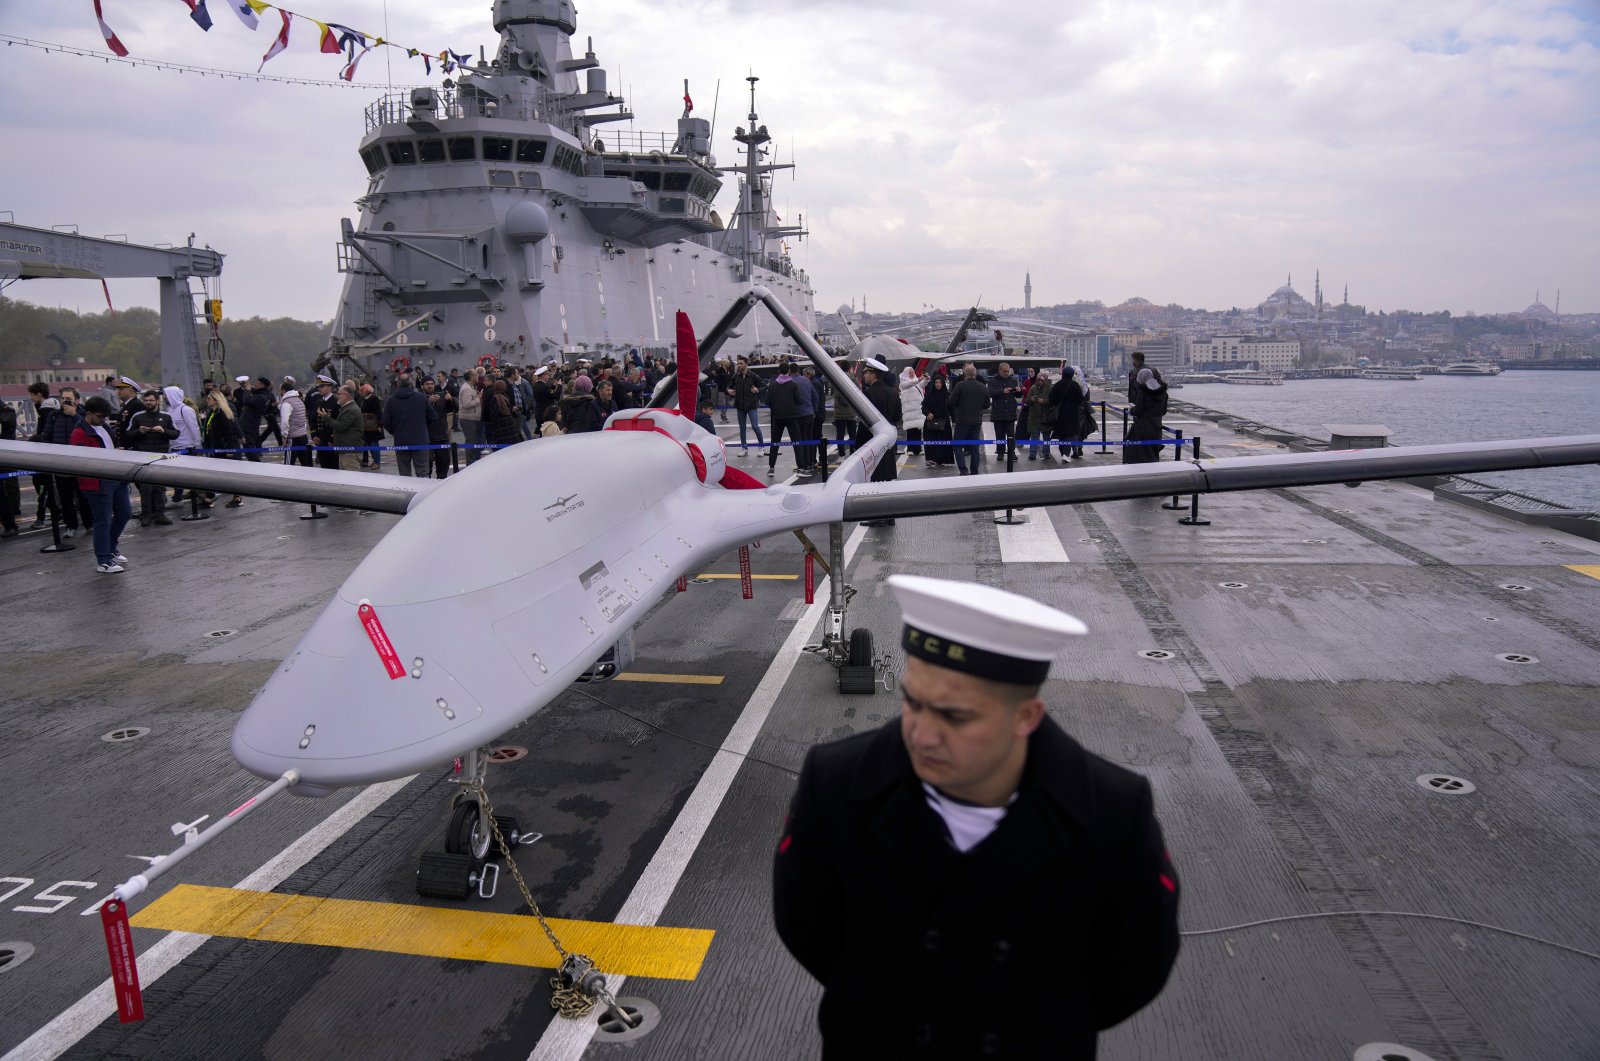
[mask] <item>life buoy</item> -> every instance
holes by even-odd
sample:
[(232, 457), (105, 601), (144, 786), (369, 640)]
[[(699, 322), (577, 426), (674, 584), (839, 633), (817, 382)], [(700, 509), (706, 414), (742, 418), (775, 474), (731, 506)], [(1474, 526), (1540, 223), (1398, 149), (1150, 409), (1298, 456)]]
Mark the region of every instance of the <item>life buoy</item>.
[(397, 375), (410, 372), (412, 367), (411, 359), (403, 355), (395, 357), (389, 364), (389, 370), (393, 373)]
[(480, 357), (476, 363), (478, 367), (483, 368), (493, 369), (497, 367), (497, 360), (495, 356), (486, 354)]

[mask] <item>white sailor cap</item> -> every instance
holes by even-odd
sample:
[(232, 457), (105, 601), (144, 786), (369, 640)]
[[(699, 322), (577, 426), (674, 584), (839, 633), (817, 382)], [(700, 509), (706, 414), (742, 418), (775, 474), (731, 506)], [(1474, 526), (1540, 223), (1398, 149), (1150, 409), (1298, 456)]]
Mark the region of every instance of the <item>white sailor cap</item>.
[(324, 374), (318, 373), (316, 379), (319, 384), (324, 384), (335, 385), (336, 381), (332, 378)]
[(909, 656), (985, 679), (1022, 685), (1037, 685), (1048, 676), (1051, 659), (1075, 636), (1086, 634), (1088, 629), (1078, 618), (1018, 594), (983, 585), (910, 575), (893, 575), (887, 579), (901, 606), (904, 622), (901, 646)]
[(549, 365), (542, 365), (533, 372), (534, 377), (541, 376), (549, 371)]
[(237, 383), (248, 383), (251, 379), (246, 375), (240, 375), (235, 378)]
[(124, 375), (119, 377), (117, 386), (129, 386), (136, 390), (140, 389), (138, 382), (128, 376)]
[(889, 368), (884, 362), (872, 357), (864, 358), (864, 363), (866, 367), (871, 368), (879, 372), (886, 372)]

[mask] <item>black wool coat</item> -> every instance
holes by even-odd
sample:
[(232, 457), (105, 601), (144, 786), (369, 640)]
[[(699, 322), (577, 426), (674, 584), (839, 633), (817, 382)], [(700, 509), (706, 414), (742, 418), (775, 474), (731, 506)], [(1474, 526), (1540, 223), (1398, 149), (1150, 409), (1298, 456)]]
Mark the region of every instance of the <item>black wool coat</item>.
[(774, 911), (777, 931), (792, 954), (825, 987), (819, 1015), (825, 1058), (1094, 1058), (1097, 1032), (1129, 1017), (1159, 994), (1178, 953), (1178, 886), (1144, 778), (1089, 753), (1047, 717), (1029, 741), (1027, 764), (1017, 797), (996, 831), (965, 855), (953, 848), (915, 775), (896, 720), (880, 729), (814, 748), (807, 756), (775, 858)]

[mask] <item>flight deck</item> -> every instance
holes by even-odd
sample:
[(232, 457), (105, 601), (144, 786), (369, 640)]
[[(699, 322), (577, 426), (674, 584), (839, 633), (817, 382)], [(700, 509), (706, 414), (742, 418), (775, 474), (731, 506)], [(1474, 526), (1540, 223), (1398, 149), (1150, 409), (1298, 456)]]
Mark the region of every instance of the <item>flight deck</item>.
[[(770, 920), (770, 860), (806, 749), (897, 718), (897, 695), (841, 696), (834, 668), (803, 647), (818, 640), (828, 586), (804, 603), (802, 546), (787, 533), (753, 548), (754, 599), (744, 601), (734, 555), (708, 567), (637, 626), (635, 663), (620, 679), (576, 686), (501, 740), (488, 779), (495, 807), (541, 837), (514, 852), (532, 892), (563, 938), (582, 940), (608, 971), (629, 971), (617, 994), (646, 1001), (650, 1022), (634, 1033), (553, 1015), (546, 944), (505, 872), (491, 899), (423, 900), (415, 888), (418, 855), (437, 844), (454, 776), (452, 766), (319, 800), (280, 797), (132, 903), (147, 1019), (121, 1026), (108, 1003), (106, 951), (93, 903), (176, 842), (170, 826), (224, 813), (262, 786), (228, 754), (232, 724), (345, 577), (398, 517), (347, 512), (304, 523), (303, 506), (256, 501), (205, 522), (126, 532), (127, 574), (97, 577), (89, 550), (42, 556), (37, 533), (0, 547), (7, 655), (0, 691), (5, 728), (0, 897), (0, 1053), (7, 1058), (800, 1058), (817, 1056), (816, 986), (780, 945)], [(972, 580), (1035, 597), (1084, 618), (1091, 629), (1055, 667), (1044, 694), (1054, 718), (1093, 751), (1148, 776), (1183, 890), (1183, 948), (1167, 988), (1151, 1006), (1101, 1037), (1102, 1058), (1346, 1061), (1381, 1043), (1419, 1061), (1600, 1057), (1600, 857), (1595, 812), (1600, 803), (1600, 544), (1443, 502), (1412, 484), (1375, 482), (1203, 497), (1207, 526), (1183, 526), (1159, 498), (1033, 510), (1011, 527), (985, 512), (845, 527), (851, 618), (898, 658), (899, 614), (883, 580), (893, 572)], [(1276, 445), (1171, 416), (1213, 456), (1260, 455)], [(442, 549), (414, 578), (448, 584), (452, 553)], [(766, 452), (740, 457), (735, 434), (731, 463), (761, 477)], [(901, 477), (954, 477), (903, 456)], [(1089, 467), (1117, 462), (1089, 448)]]

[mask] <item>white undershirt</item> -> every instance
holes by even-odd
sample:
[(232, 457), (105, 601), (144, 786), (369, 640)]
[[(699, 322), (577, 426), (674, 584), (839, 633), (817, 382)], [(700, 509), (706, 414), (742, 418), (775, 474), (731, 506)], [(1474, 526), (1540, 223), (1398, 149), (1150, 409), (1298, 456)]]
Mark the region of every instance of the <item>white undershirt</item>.
[(108, 450), (115, 448), (112, 442), (111, 437), (104, 426), (91, 426), (91, 430), (98, 435), (102, 442), (103, 447)]
[(963, 853), (967, 853), (992, 833), (1006, 814), (1010, 804), (1016, 800), (1016, 792), (1011, 795), (1006, 807), (987, 807), (956, 801), (924, 781), (922, 785), (929, 805), (944, 822), (952, 845)]

